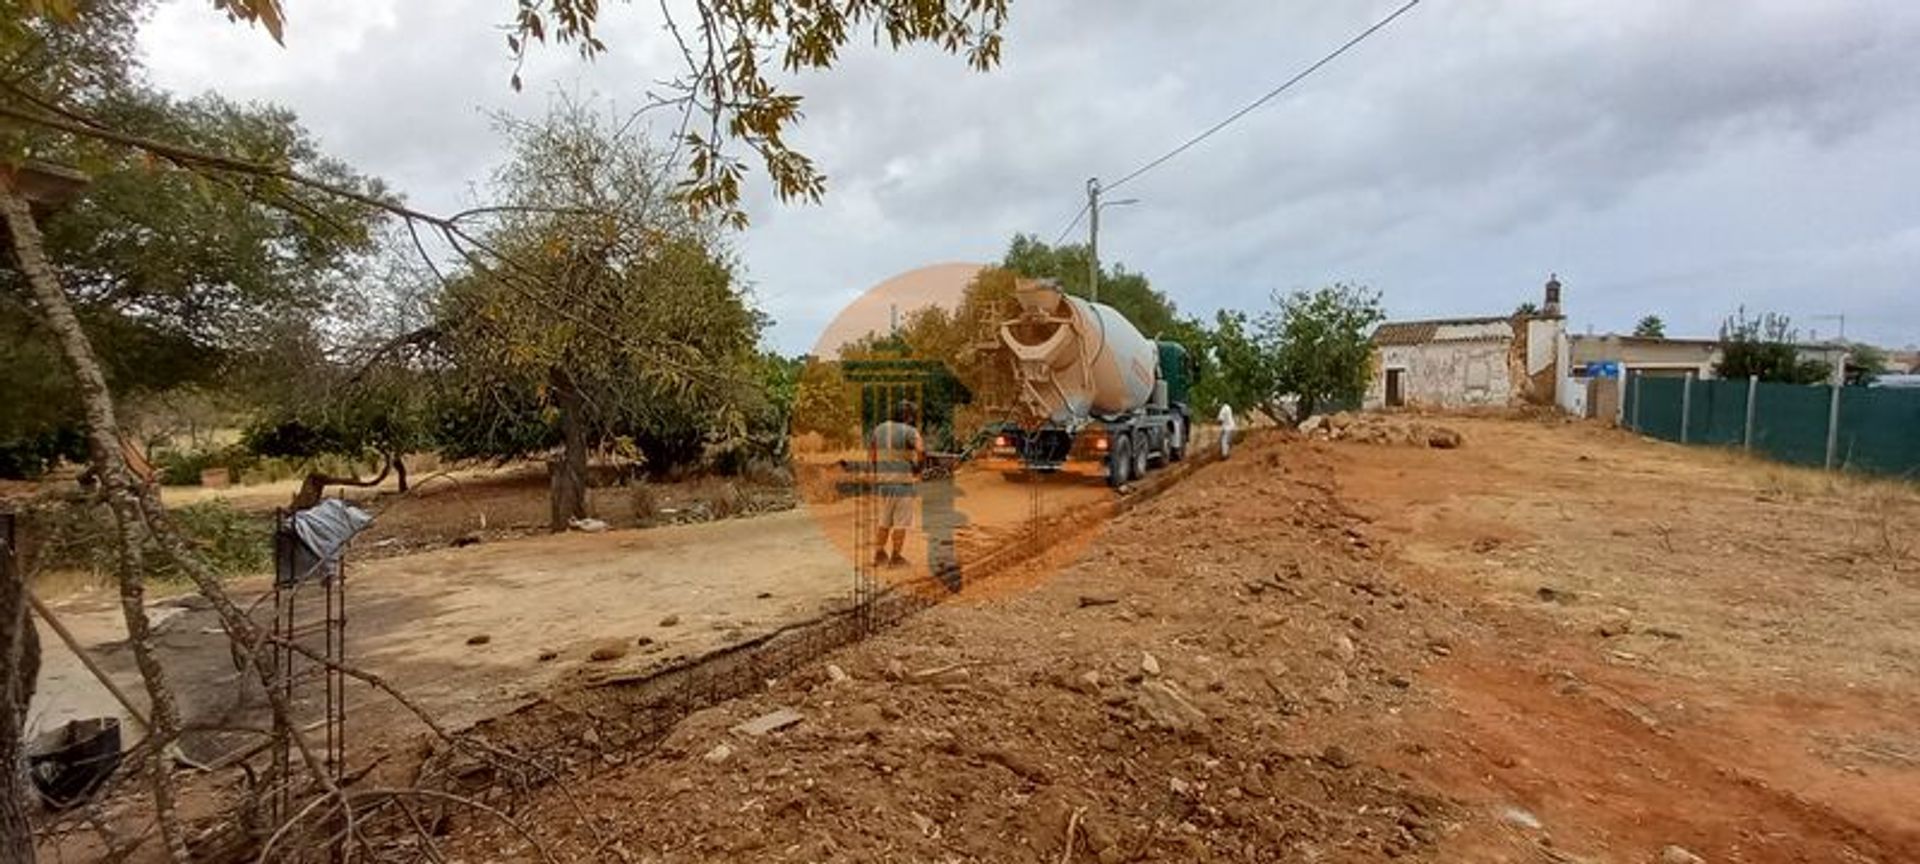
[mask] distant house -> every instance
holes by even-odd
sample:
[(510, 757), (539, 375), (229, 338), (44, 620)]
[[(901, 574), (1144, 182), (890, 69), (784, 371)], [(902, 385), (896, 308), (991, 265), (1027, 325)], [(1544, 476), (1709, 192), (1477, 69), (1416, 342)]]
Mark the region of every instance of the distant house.
[[(1619, 417), (1623, 381), (1627, 376), (1716, 378), (1724, 355), (1719, 339), (1656, 338), (1613, 334), (1571, 336), (1569, 378), (1564, 387), (1585, 395), (1576, 408), (1569, 400), (1561, 400), (1571, 413), (1591, 417)], [(1799, 359), (1822, 362), (1831, 366), (1842, 361), (1846, 346), (1828, 342), (1797, 345)]]
[(1374, 360), (1370, 384), (1363, 405), (1369, 408), (1409, 406), (1452, 408), (1554, 403), (1566, 363), (1564, 316), (1561, 312), (1561, 283), (1551, 276), (1545, 287), (1545, 300), (1538, 312), (1498, 316), (1383, 322), (1373, 332)]
[[(1605, 371), (1608, 377), (1629, 372), (1653, 376), (1681, 377), (1691, 373), (1698, 379), (1716, 378), (1718, 366), (1724, 357), (1720, 341), (1713, 339), (1678, 339), (1626, 336), (1615, 334), (1591, 335), (1572, 335), (1570, 354), (1573, 376), (1582, 377), (1597, 367)], [(1823, 343), (1812, 343), (1796, 346), (1800, 359), (1835, 364), (1844, 356), (1845, 345)]]

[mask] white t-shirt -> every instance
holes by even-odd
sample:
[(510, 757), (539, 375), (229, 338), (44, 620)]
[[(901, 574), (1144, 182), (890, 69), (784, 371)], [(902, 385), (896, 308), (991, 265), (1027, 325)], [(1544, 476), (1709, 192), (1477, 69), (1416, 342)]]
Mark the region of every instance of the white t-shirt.
[(1230, 405), (1223, 404), (1220, 409), (1218, 416), (1218, 421), (1222, 428), (1227, 431), (1234, 431), (1236, 427), (1233, 411)]

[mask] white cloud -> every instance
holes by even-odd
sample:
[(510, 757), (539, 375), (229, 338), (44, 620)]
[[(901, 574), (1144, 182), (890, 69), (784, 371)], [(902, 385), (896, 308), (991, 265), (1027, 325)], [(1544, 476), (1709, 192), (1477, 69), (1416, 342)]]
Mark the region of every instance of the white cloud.
[[(1708, 333), (1737, 304), (1799, 315), (1848, 313), (1850, 334), (1896, 345), (1920, 340), (1920, 215), (1910, 206), (1920, 195), (1920, 7), (1892, 0), (1721, 2), (1714, 0), (1450, 0), (1426, 3), (1290, 93), (1126, 188), (1142, 205), (1113, 212), (1103, 227), (1103, 255), (1145, 272), (1188, 311), (1261, 304), (1268, 292), (1348, 279), (1381, 288), (1394, 314), (1493, 313), (1534, 297), (1548, 270), (1562, 273), (1575, 326), (1623, 330), (1642, 314), (1661, 313), (1675, 333)], [(1086, 176), (1116, 177), (1219, 119), (1398, 4), (1386, 0), (1333, 4), (1232, 0), (1207, 4), (1015, 0), (1003, 68), (982, 75), (931, 49), (896, 53), (856, 44), (835, 70), (798, 76), (807, 118), (792, 138), (831, 175), (827, 201), (814, 207), (775, 204), (760, 185), (750, 195), (755, 225), (737, 244), (783, 349), (804, 349), (845, 298), (893, 274), (933, 261), (994, 259), (1015, 230), (1053, 238), (1080, 203)], [(561, 46), (538, 51), (515, 95), (499, 23), (512, 10), (504, 0), (357, 0), (293, 5), (286, 49), (188, 0), (158, 13), (144, 37), (155, 79), (166, 86), (284, 102), (298, 111), (332, 151), (435, 208), (457, 207), (500, 155), (485, 112), (538, 113), (555, 87), (601, 94), (633, 107), (652, 83), (680, 71), (653, 4), (606, 4), (608, 55), (586, 65)]]

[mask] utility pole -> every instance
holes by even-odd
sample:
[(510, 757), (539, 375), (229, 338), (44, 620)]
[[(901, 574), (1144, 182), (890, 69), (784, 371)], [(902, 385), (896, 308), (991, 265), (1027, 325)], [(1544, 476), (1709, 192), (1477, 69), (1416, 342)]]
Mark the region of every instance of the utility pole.
[(1100, 184), (1097, 176), (1087, 180), (1088, 204), (1090, 221), (1089, 248), (1090, 270), (1089, 296), (1092, 302), (1099, 302), (1099, 275), (1098, 236), (1100, 212)]
[(1097, 177), (1087, 180), (1088, 201), (1087, 210), (1090, 218), (1089, 249), (1089, 299), (1094, 302), (1099, 302), (1099, 289), (1100, 271), (1098, 249), (1098, 237), (1100, 213), (1104, 207), (1132, 205), (1139, 203), (1139, 199), (1131, 198), (1103, 202), (1100, 197), (1103, 190)]

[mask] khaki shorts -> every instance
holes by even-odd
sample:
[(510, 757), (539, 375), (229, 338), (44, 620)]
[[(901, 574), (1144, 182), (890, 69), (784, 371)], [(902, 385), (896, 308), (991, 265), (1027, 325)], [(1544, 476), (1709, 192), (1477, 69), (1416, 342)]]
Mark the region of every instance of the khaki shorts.
[(918, 508), (918, 498), (910, 494), (882, 494), (876, 499), (879, 507), (878, 522), (879, 527), (904, 529), (914, 527)]

